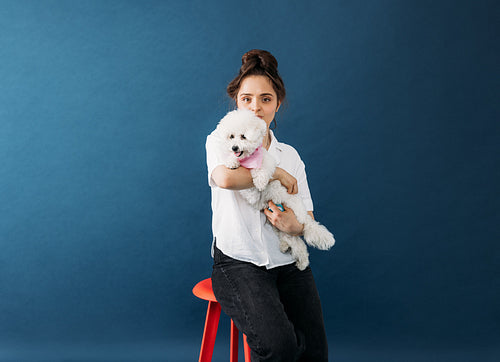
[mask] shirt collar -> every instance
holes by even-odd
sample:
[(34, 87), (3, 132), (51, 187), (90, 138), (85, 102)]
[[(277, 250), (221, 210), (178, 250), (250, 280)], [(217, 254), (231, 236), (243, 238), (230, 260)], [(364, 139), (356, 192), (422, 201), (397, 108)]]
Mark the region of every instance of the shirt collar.
[(269, 130), (271, 139), (271, 143), (268, 152), (275, 158), (277, 166), (280, 162), (281, 155), (280, 155), (283, 150), (283, 149), (280, 142), (276, 139), (272, 130)]

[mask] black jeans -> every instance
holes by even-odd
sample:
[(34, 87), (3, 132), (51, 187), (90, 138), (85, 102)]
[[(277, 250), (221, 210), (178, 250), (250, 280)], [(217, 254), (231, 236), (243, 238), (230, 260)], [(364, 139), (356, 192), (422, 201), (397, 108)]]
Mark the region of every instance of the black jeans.
[(246, 335), (251, 352), (252, 362), (267, 361), (307, 361), (316, 362), (328, 360), (328, 349), (320, 300), (310, 267), (301, 272), (294, 264), (268, 269), (234, 259), (227, 256), (215, 247), (214, 254), (214, 263), (212, 275), (213, 291), (224, 312), (233, 320), (240, 331)]

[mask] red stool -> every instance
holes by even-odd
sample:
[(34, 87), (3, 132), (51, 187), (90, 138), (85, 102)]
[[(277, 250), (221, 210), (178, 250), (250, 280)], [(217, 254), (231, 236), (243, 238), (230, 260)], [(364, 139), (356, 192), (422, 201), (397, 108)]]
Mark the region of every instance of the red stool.
[[(212, 358), (215, 341), (221, 312), (221, 307), (213, 294), (211, 277), (199, 282), (193, 289), (193, 294), (201, 299), (209, 301), (205, 324), (201, 348), (200, 353), (199, 362), (210, 362)], [(233, 321), (231, 319), (230, 352), (230, 362), (238, 362), (238, 346), (239, 332)], [(250, 362), (250, 349), (247, 343), (246, 336), (243, 334), (245, 362)]]

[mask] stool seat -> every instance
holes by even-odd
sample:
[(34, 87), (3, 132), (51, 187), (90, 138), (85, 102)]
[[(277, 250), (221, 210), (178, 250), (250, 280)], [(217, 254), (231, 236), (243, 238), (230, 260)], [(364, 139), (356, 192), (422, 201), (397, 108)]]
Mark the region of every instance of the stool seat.
[[(199, 298), (208, 301), (208, 306), (202, 342), (199, 359), (199, 362), (210, 362), (212, 358), (219, 321), (221, 310), (221, 306), (217, 301), (213, 292), (211, 278), (207, 278), (197, 283), (192, 290), (193, 294)], [(231, 319), (231, 330), (230, 353), (230, 362), (238, 362), (238, 340), (239, 332), (233, 321)], [(244, 352), (245, 362), (250, 362), (250, 349), (248, 345), (246, 336), (243, 333)]]
[(212, 282), (211, 277), (207, 279), (203, 280), (196, 284), (192, 291), (193, 291), (193, 294), (199, 298), (204, 300), (216, 302), (217, 301), (213, 292), (212, 286)]

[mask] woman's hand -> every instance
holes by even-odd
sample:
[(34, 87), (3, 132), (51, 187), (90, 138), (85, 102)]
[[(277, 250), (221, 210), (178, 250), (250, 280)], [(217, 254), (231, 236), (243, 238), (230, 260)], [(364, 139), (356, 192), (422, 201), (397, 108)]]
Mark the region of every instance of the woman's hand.
[(271, 181), (275, 180), (279, 180), (282, 185), (286, 188), (288, 193), (290, 194), (294, 194), (298, 193), (298, 186), (296, 178), (283, 169), (277, 166), (275, 172)]
[(286, 208), (282, 212), (272, 201), (268, 201), (268, 207), (273, 211), (269, 211), (269, 209), (265, 208), (264, 212), (269, 222), (277, 228), (282, 231), (293, 236), (298, 236), (303, 234), (304, 226), (303, 224), (299, 223), (292, 209)]

